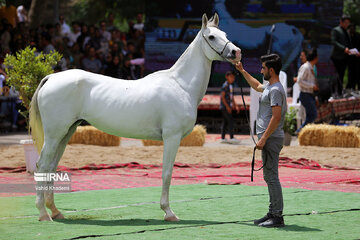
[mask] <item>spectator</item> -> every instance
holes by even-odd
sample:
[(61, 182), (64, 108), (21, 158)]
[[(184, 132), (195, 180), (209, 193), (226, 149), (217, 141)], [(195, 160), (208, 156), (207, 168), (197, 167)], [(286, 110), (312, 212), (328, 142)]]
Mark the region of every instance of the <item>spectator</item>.
[(122, 77), (121, 66), (121, 57), (118, 55), (114, 55), (112, 59), (112, 63), (109, 66), (105, 71), (105, 75), (110, 76), (116, 78), (120, 78)]
[(79, 43), (75, 42), (77, 43), (74, 43), (71, 49), (71, 52), (72, 62), (70, 62), (70, 67), (77, 68), (81, 68), (81, 63), (83, 56), (83, 55), (81, 51)]
[[(232, 71), (227, 71), (225, 75), (226, 80), (222, 86), (221, 91), (220, 104), (220, 108), (223, 118), (223, 122), (221, 130), (221, 143), (230, 143), (237, 144), (240, 142), (235, 138), (234, 137), (234, 120), (232, 114), (232, 110), (235, 108), (238, 114), (240, 112), (240, 108), (236, 105), (233, 93), (233, 84), (235, 80), (235, 75)], [(225, 137), (227, 131), (227, 129), (230, 136), (230, 138), (228, 141)]]
[(333, 49), (332, 51), (331, 58), (336, 69), (338, 75), (337, 90), (338, 95), (342, 95), (343, 84), (343, 80), (346, 68), (348, 67), (350, 48), (351, 43), (349, 33), (348, 35), (347, 29), (350, 24), (350, 17), (346, 16), (342, 16), (340, 20), (340, 25), (332, 29), (331, 34), (331, 41), (333, 45)]
[(60, 15), (59, 17), (59, 21), (61, 25), (61, 32), (62, 36), (67, 36), (69, 35), (71, 31), (70, 27), (66, 22), (64, 16)]
[(2, 68), (1, 66), (0, 68), (0, 96), (3, 95), (3, 89), (6, 78), (7, 80), (7, 75), (3, 69)]
[(86, 43), (91, 44), (89, 45), (93, 47), (97, 50), (99, 50), (101, 48), (101, 44), (102, 36), (100, 30), (97, 28), (95, 28), (95, 30), (94, 35), (90, 35), (91, 37), (89, 41)]
[(10, 34), (12, 27), (12, 25), (10, 24), (6, 24), (4, 27), (4, 31), (2, 33), (0, 38), (1, 44), (1, 49), (6, 50), (6, 49), (10, 50), (10, 43), (12, 38), (11, 37), (11, 32)]
[(127, 46), (126, 50), (127, 50), (125, 55), (127, 55), (131, 56), (132, 59), (139, 58), (143, 57), (141, 55), (141, 53), (137, 52), (135, 47), (134, 43), (129, 41), (127, 44)]
[(82, 24), (81, 27), (81, 35), (77, 38), (77, 42), (81, 48), (82, 51), (82, 47), (84, 44), (85, 40), (89, 35), (89, 29), (87, 25), (86, 24)]
[(317, 49), (312, 49), (307, 51), (306, 55), (307, 61), (300, 67), (298, 75), (297, 81), (300, 87), (300, 96), (299, 98), (301, 103), (304, 107), (306, 112), (306, 117), (305, 121), (295, 133), (299, 133), (302, 128), (306, 125), (310, 123), (314, 122), (317, 116), (316, 101), (314, 95), (314, 91), (320, 90), (319, 89), (316, 82), (315, 72), (314, 74), (313, 66), (318, 62)]
[(111, 39), (111, 34), (108, 30), (107, 32), (106, 23), (105, 21), (101, 21), (100, 24), (100, 31), (102, 36), (106, 41), (110, 41)]
[(96, 28), (94, 25), (90, 25), (87, 33), (86, 36), (84, 34), (84, 40), (82, 45), (81, 46), (81, 47), (84, 53), (85, 51), (85, 46), (88, 44), (92, 45), (89, 43), (92, 38), (95, 38), (95, 34)]
[(18, 20), (19, 22), (23, 22), (27, 24), (29, 22), (27, 12), (24, 6), (22, 5), (21, 5), (17, 7), (17, 14)]
[(69, 36), (69, 41), (68, 46), (71, 47), (72, 47), (72, 45), (76, 42), (77, 42), (78, 37), (81, 35), (80, 26), (77, 22), (73, 22), (72, 24), (73, 30), (72, 28), (72, 32), (69, 33), (68, 38)]
[(137, 14), (137, 18), (136, 16), (137, 21), (133, 26), (133, 28), (137, 31), (143, 32), (144, 28), (143, 17), (144, 16), (141, 13)]
[(40, 44), (42, 48), (42, 50), (44, 54), (48, 54), (56, 49), (54, 47), (51, 43), (51, 37), (49, 33), (45, 32), (44, 31), (41, 35), (41, 39)]
[(88, 51), (88, 53), (86, 57), (82, 60), (82, 65), (84, 70), (89, 71), (95, 73), (100, 73), (102, 69), (102, 64), (100, 60), (97, 57), (95, 48), (91, 46)]
[(115, 30), (116, 28), (114, 24), (114, 15), (115, 14), (111, 13), (108, 15), (107, 24), (107, 31), (111, 32)]
[(120, 48), (118, 43), (114, 42), (111, 47), (111, 53), (113, 56), (116, 55), (122, 54), (122, 52)]
[(122, 72), (122, 74), (121, 78), (127, 80), (134, 80), (138, 79), (137, 77), (136, 70), (136, 66), (132, 65), (131, 63), (131, 59), (127, 56), (124, 61), (121, 72)]
[[(305, 64), (307, 60), (306, 55), (306, 51), (307, 50), (303, 49), (300, 54), (299, 58), (300, 60), (300, 64), (301, 62), (300, 66), (304, 64), (304, 62)], [(315, 77), (317, 77), (317, 69), (316, 65), (312, 66), (314, 67), (313, 71), (314, 70)], [(293, 79), (294, 83), (297, 82), (297, 77), (294, 77)]]
[[(348, 82), (346, 88), (355, 90), (357, 85), (358, 90), (360, 90), (360, 53), (358, 52), (357, 54), (351, 54), (349, 57)], [(359, 51), (360, 51), (360, 34), (355, 31), (355, 26), (356, 25), (352, 24), (349, 27), (349, 32), (351, 43), (351, 48), (355, 48)]]
[(105, 75), (107, 75), (106, 72), (107, 70), (112, 64), (113, 57), (112, 54), (108, 53), (104, 59), (103, 62), (103, 66), (102, 68)]

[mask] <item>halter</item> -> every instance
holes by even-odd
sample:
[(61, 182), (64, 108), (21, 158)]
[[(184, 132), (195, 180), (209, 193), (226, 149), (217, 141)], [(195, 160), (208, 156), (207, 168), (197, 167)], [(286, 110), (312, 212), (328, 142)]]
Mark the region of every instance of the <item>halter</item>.
[(228, 40), (224, 46), (221, 52), (220, 53), (212, 46), (211, 45), (208, 41), (203, 33), (202, 34), (202, 35), (206, 42), (212, 50), (216, 52), (218, 55), (224, 59), (226, 59), (226, 58), (222, 56), (223, 52), (224, 52), (227, 45), (227, 44), (231, 42), (231, 41)]

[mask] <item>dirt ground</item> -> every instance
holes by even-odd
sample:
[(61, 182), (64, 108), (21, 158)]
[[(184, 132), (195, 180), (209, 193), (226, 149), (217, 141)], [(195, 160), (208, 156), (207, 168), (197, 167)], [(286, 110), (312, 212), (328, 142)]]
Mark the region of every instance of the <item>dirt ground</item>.
[[(70, 167), (80, 167), (90, 163), (101, 164), (122, 163), (137, 162), (143, 164), (160, 164), (162, 160), (162, 156), (163, 146), (152, 146), (144, 147), (136, 146), (114, 147), (106, 147), (83, 145), (68, 145), (64, 154), (59, 164)], [(180, 147), (177, 155), (176, 162), (180, 163), (199, 164), (206, 165), (212, 163), (224, 164), (240, 162), (251, 161), (252, 153), (252, 147), (239, 145), (241, 146), (207, 147)], [(328, 165), (350, 167), (360, 169), (360, 148), (329, 148), (309, 146), (290, 146), (282, 148), (281, 155), (292, 159), (305, 158), (313, 160), (318, 162), (322, 165)], [(0, 145), (0, 167), (16, 167), (25, 165), (23, 147), (18, 145), (9, 145), (11, 146)], [(256, 159), (261, 159), (260, 154), (258, 150)]]

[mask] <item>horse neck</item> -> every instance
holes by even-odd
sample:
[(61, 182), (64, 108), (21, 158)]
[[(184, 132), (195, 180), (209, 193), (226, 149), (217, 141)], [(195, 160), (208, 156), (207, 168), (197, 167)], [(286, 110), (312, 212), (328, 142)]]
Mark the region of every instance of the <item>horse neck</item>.
[(208, 84), (210, 76), (211, 70), (211, 65), (212, 61), (207, 58), (204, 53), (201, 46), (201, 37), (200, 32), (194, 40), (170, 70), (175, 80), (191, 97), (198, 105), (205, 94)]

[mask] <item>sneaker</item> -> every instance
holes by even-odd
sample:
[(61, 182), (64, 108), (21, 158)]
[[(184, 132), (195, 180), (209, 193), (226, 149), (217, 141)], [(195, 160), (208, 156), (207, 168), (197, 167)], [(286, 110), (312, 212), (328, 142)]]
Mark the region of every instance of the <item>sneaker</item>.
[(231, 138), (231, 140), (230, 138), (228, 142), (232, 144), (237, 144), (235, 145), (240, 144), (240, 141), (239, 140), (235, 138)]
[(256, 220), (254, 220), (254, 224), (256, 225), (260, 225), (259, 224), (264, 222), (273, 217), (274, 216), (270, 213), (267, 213), (264, 217)]
[(221, 139), (220, 143), (228, 143), (228, 141), (225, 137), (225, 139)]
[(258, 226), (262, 227), (266, 227), (270, 228), (273, 227), (283, 227), (285, 226), (283, 217), (281, 217), (273, 216), (273, 217), (259, 224)]

